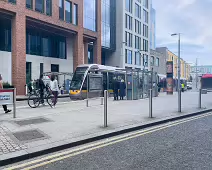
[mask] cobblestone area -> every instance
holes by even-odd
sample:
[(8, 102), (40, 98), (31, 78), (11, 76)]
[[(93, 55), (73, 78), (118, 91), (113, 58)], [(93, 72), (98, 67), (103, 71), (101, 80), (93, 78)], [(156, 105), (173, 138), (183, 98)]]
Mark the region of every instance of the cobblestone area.
[(9, 135), (8, 131), (4, 126), (0, 125), (0, 155), (9, 153), (14, 152), (28, 148), (24, 145), (22, 145), (12, 139)]

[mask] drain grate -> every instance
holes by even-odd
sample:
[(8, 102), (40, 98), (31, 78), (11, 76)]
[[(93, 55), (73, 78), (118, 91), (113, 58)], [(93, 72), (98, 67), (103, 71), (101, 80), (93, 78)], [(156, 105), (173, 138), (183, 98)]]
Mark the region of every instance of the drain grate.
[(45, 118), (31, 118), (33, 119), (28, 119), (17, 121), (13, 121), (20, 126), (23, 126), (33, 124), (38, 124), (43, 123), (51, 121)]
[(13, 133), (13, 134), (18, 140), (22, 142), (35, 140), (46, 139), (47, 137), (45, 134), (38, 130), (34, 129), (35, 130), (30, 130), (18, 132)]

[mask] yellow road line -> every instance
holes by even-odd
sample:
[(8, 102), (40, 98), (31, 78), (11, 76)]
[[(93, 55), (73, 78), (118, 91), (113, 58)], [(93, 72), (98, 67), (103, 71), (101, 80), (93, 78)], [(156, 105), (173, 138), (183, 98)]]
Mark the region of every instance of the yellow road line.
[[(209, 114), (206, 114), (189, 118), (182, 120), (176, 121), (172, 123), (159, 126), (151, 128), (145, 130), (137, 131), (137, 132), (126, 135), (113, 138), (106, 141), (103, 141), (88, 145), (75, 149), (46, 157), (44, 157), (40, 159), (25, 163), (6, 169), (9, 170), (13, 170), (21, 168), (21, 169), (25, 167), (25, 170), (32, 169), (42, 166), (61, 160), (78, 155), (92, 150), (96, 150), (96, 149), (111, 145), (124, 141), (135, 138), (141, 136), (151, 133), (161, 130), (184, 123), (194, 120), (209, 116), (212, 114), (212, 113), (207, 113)], [(31, 167), (26, 167), (27, 166), (29, 166)], [(38, 163), (40, 164), (35, 164)], [(29, 165), (34, 165), (32, 166)]]

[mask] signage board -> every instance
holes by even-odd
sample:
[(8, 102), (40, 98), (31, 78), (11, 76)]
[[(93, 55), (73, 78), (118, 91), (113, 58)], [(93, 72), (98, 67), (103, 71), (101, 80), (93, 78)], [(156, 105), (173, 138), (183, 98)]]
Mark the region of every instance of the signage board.
[(13, 89), (0, 89), (0, 105), (9, 105), (14, 103), (13, 99), (14, 100), (13, 96), (14, 98), (13, 94), (13, 92), (14, 94)]
[(168, 73), (166, 74), (173, 74), (173, 61), (167, 61), (166, 67), (167, 65), (166, 69), (167, 68), (166, 72)]
[(102, 91), (103, 89), (103, 79), (102, 74), (89, 74), (89, 92), (96, 91)]
[(167, 84), (166, 88), (167, 94), (173, 94), (173, 61), (167, 61), (166, 66), (166, 84)]

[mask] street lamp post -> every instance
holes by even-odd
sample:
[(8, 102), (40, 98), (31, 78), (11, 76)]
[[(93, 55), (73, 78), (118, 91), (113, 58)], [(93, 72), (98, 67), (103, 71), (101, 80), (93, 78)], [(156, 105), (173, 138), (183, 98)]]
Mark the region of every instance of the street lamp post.
[(176, 34), (171, 34), (171, 36), (177, 36), (178, 34), (178, 112), (181, 112), (181, 86), (180, 79), (181, 75), (179, 74), (181, 74), (180, 67), (181, 67), (180, 60), (180, 35), (182, 34), (178, 33), (174, 33)]

